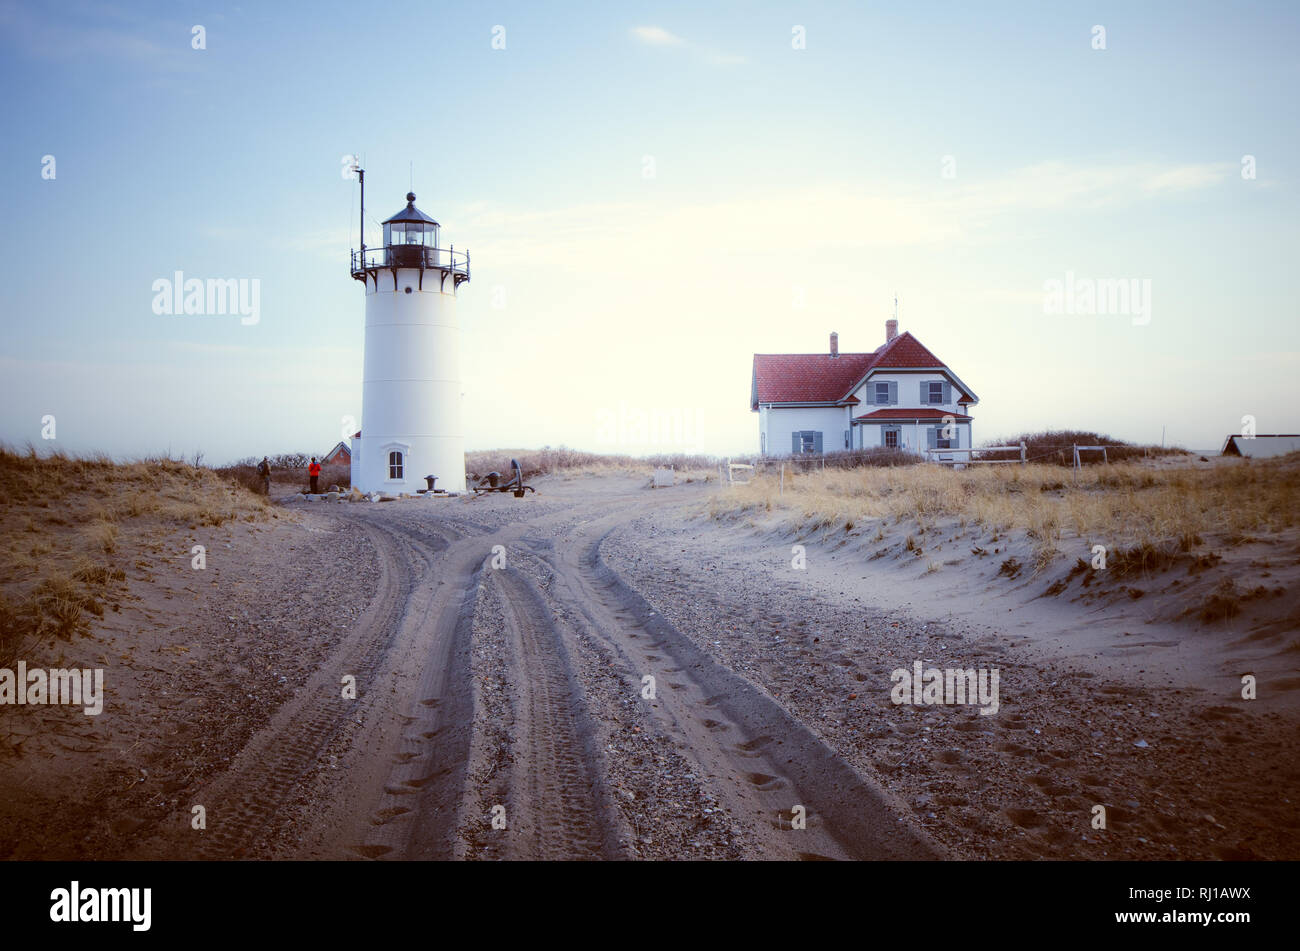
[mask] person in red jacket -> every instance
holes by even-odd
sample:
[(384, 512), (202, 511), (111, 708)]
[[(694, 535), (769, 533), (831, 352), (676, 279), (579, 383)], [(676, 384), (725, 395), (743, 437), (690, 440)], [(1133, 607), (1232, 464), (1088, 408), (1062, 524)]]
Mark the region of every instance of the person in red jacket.
[(313, 495), (319, 493), (318, 482), (321, 471), (321, 466), (317, 461), (316, 457), (312, 457), (309, 467), (310, 485), (310, 490)]

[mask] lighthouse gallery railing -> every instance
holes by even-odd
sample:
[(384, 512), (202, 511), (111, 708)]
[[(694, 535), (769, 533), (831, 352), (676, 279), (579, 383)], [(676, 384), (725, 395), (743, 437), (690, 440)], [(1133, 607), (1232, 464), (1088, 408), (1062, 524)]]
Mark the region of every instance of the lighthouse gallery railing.
[(357, 276), (368, 270), (393, 267), (437, 269), (444, 270), (468, 280), (470, 271), (470, 258), (468, 250), (458, 252), (451, 248), (435, 248), (405, 245), (398, 245), (388, 247), (368, 248), (363, 251), (352, 250), (351, 255), (351, 274)]

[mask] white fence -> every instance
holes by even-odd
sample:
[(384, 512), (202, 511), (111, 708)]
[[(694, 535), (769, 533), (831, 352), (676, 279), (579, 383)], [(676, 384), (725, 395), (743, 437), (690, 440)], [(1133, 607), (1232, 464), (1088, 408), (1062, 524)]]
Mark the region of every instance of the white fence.
[[(1022, 442), (1018, 445), (959, 449), (955, 448), (944, 449), (934, 448), (925, 450), (926, 461), (945, 465), (966, 464), (999, 464), (1012, 463), (1025, 464), (1027, 460), (1027, 446)], [(974, 454), (1000, 451), (1018, 451), (1019, 459), (977, 459)], [(948, 458), (965, 453), (967, 458), (962, 462), (955, 458)]]
[[(748, 484), (753, 475), (757, 470), (754, 464), (734, 463), (728, 458), (725, 463), (725, 475), (727, 484)], [(737, 478), (738, 475), (742, 475), (746, 478)]]
[[(1022, 442), (1017, 446), (992, 446), (970, 449), (926, 449), (926, 461), (944, 465), (971, 464), (994, 464), (1015, 463), (1024, 465), (1029, 461), (1026, 444)], [(1071, 445), (1072, 461), (1072, 469), (1077, 473), (1082, 467), (1080, 454), (1086, 452), (1101, 452), (1104, 463), (1109, 464), (1108, 449), (1114, 447), (1105, 445)], [(984, 459), (976, 458), (975, 453), (998, 452), (1019, 452), (1019, 459)], [(1065, 446), (1034, 457), (1039, 459), (1064, 450)], [(966, 454), (967, 458), (964, 464), (952, 456)]]

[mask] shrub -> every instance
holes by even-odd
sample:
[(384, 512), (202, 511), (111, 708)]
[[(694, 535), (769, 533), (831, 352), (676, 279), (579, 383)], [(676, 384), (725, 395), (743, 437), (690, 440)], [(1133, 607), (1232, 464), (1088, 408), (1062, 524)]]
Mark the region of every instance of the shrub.
[[(984, 446), (1016, 446), (1023, 442), (1026, 446), (1028, 460), (1067, 467), (1073, 467), (1073, 446), (1108, 446), (1105, 456), (1099, 452), (1080, 452), (1081, 465), (1093, 465), (1107, 461), (1112, 463), (1158, 456), (1187, 455), (1186, 451), (1180, 448), (1136, 445), (1110, 436), (1089, 431), (1060, 430), (1031, 433), (985, 441)], [(981, 459), (1020, 459), (1018, 449), (979, 454)]]

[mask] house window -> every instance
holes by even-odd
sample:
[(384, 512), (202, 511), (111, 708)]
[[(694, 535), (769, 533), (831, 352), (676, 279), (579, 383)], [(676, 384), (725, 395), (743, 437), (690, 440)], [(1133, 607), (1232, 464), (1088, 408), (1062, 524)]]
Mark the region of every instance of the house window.
[(823, 433), (819, 431), (792, 431), (791, 436), (791, 454), (821, 454), (823, 450)]
[(960, 449), (960, 434), (958, 428), (954, 425), (951, 430), (951, 438), (945, 438), (945, 426), (931, 426), (926, 429), (928, 448), (934, 450)]
[(877, 382), (875, 385), (875, 403), (878, 405), (884, 405), (890, 403), (890, 393), (889, 395), (890, 386), (888, 382)]
[(928, 391), (928, 395), (927, 402), (934, 404), (943, 404), (943, 381), (931, 381), (927, 383)]
[(936, 426), (928, 428), (928, 444), (931, 449), (945, 449), (958, 448), (959, 440), (955, 427), (951, 430), (953, 438), (945, 438), (945, 431), (949, 428), (944, 426)]
[(898, 448), (899, 444), (899, 430), (895, 429), (885, 429), (883, 436), (884, 438), (883, 445), (888, 448)]
[(766, 455), (766, 433), (760, 433), (760, 455)]
[(402, 480), (404, 469), (404, 456), (402, 452), (398, 451), (390, 451), (388, 458), (388, 467), (389, 473), (388, 478), (391, 480)]

